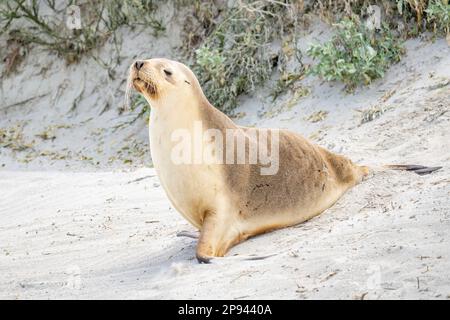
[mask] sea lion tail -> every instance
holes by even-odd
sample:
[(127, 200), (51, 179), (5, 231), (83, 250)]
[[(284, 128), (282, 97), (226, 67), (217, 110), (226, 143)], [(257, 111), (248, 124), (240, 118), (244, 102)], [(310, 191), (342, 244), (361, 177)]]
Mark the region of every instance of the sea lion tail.
[(385, 165), (382, 167), (388, 170), (394, 170), (411, 171), (419, 175), (424, 175), (429, 174), (442, 168), (442, 166), (429, 167), (420, 165)]

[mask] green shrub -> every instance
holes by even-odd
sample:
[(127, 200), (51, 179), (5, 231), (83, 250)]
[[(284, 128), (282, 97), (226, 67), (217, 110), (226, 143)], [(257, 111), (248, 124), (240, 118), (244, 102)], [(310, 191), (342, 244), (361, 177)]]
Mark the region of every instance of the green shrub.
[(237, 106), (237, 97), (241, 94), (249, 92), (269, 78), (276, 66), (280, 67), (281, 55), (283, 54), (281, 49), (272, 50), (270, 46), (274, 39), (280, 39), (287, 31), (292, 30), (295, 23), (296, 16), (293, 12), (294, 8), (290, 1), (284, 2), (272, 0), (268, 1), (244, 1), (236, 2), (233, 7), (226, 9), (213, 27), (209, 21), (207, 25), (210, 31), (199, 43), (198, 49), (196, 50), (192, 67), (198, 77), (207, 97), (215, 106), (223, 111), (230, 113)]
[(427, 22), (432, 25), (435, 32), (439, 33), (448, 34), (450, 31), (450, 5), (448, 4), (448, 0), (433, 0), (435, 1), (430, 1), (426, 10), (427, 16)]
[(312, 44), (306, 53), (318, 61), (318, 64), (312, 66), (309, 70), (310, 74), (318, 75), (328, 81), (341, 81), (346, 84), (346, 90), (351, 91), (360, 84), (369, 84), (372, 80), (383, 77), (384, 73), (392, 63), (398, 62), (404, 50), (398, 40), (384, 27), (379, 34), (370, 31), (362, 24), (353, 20), (345, 19), (339, 23), (335, 24), (336, 31), (331, 40), (323, 44)]

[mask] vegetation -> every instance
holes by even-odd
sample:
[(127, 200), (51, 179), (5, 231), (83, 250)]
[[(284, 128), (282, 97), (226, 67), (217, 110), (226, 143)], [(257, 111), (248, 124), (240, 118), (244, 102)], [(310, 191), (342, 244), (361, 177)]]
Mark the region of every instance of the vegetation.
[[(389, 66), (399, 60), (402, 54), (401, 39), (426, 30), (434, 31), (436, 35), (449, 34), (450, 10), (448, 0), (316, 0), (305, 2), (301, 0), (247, 0), (227, 1), (173, 0), (174, 8), (189, 12), (184, 23), (184, 41), (181, 50), (199, 79), (210, 101), (218, 108), (232, 114), (240, 94), (252, 92), (255, 87), (262, 84), (277, 70), (278, 80), (271, 94), (274, 99), (290, 90), (295, 95), (302, 79), (308, 74), (318, 75), (329, 81), (342, 81), (348, 90), (382, 77)], [(27, 51), (28, 45), (38, 46), (56, 53), (70, 63), (75, 63), (84, 55), (89, 54), (102, 65), (105, 65), (95, 54), (95, 49), (100, 47), (109, 39), (113, 40), (116, 47), (115, 63), (120, 63), (119, 49), (120, 41), (115, 32), (122, 26), (134, 27), (139, 26), (146, 27), (157, 35), (164, 30), (164, 25), (155, 15), (159, 1), (153, 0), (100, 0), (84, 2), (73, 0), (62, 1), (48, 0), (8, 0), (0, 2), (0, 35), (9, 41), (4, 58), (6, 74), (20, 63)], [(335, 34), (329, 42), (313, 45), (307, 52), (318, 62), (309, 68), (302, 64), (302, 52), (296, 47), (298, 31), (306, 24), (305, 14), (316, 14), (336, 26)], [(77, 30), (64, 27), (67, 9), (74, 3), (81, 9), (82, 27)], [(379, 30), (369, 30), (364, 23), (372, 4), (381, 8), (383, 24)], [(140, 115), (148, 114), (142, 99), (133, 102)], [(294, 70), (288, 68), (288, 61), (297, 58), (299, 67)]]
[[(284, 69), (285, 53), (282, 48), (271, 48), (272, 41), (288, 36), (295, 30), (298, 7), (291, 1), (266, 0), (266, 1), (238, 1), (222, 15), (215, 20), (211, 19), (212, 14), (206, 14), (200, 11), (198, 15), (203, 23), (206, 19), (207, 30), (201, 30), (198, 35), (193, 37), (199, 44), (194, 56), (192, 66), (194, 71), (198, 76), (209, 99), (214, 102), (215, 106), (224, 111), (229, 112), (234, 109), (237, 103), (237, 98), (240, 94), (249, 92), (269, 78), (275, 68)], [(209, 12), (214, 12), (214, 8), (209, 8)], [(189, 40), (193, 39), (191, 32)]]
[[(376, 5), (383, 11), (384, 21), (392, 26), (396, 26), (399, 18), (403, 17), (403, 22), (408, 24), (408, 29), (414, 28), (410, 23), (411, 17), (415, 20), (415, 29), (420, 30), (424, 27), (433, 27), (436, 22), (438, 26), (445, 22), (443, 16), (449, 9), (448, 4), (448, 0), (317, 0), (312, 1), (314, 10), (320, 14), (324, 18), (330, 21), (335, 22), (340, 20), (346, 17), (350, 17), (355, 15), (359, 17), (367, 17), (369, 6)], [(436, 18), (435, 23), (430, 18), (430, 14)]]
[(154, 18), (153, 14), (156, 7), (152, 0), (107, 0), (91, 1), (78, 6), (82, 12), (82, 27), (71, 29), (63, 27), (66, 22), (66, 14), (69, 7), (76, 2), (72, 0), (63, 4), (54, 0), (8, 0), (0, 5), (0, 34), (7, 33), (10, 42), (15, 42), (23, 45), (34, 44), (52, 51), (65, 58), (69, 63), (78, 61), (82, 55), (100, 46), (111, 36), (115, 37), (117, 28), (126, 25), (131, 26), (142, 25), (151, 27), (156, 33), (164, 29), (160, 21)]
[(379, 33), (372, 32), (363, 24), (358, 22), (358, 20), (344, 19), (339, 23), (335, 24), (336, 32), (331, 40), (323, 44), (314, 44), (308, 50), (309, 55), (318, 60), (317, 64), (310, 68), (309, 73), (320, 76), (329, 81), (342, 81), (350, 92), (360, 83), (369, 84), (375, 79), (383, 77), (385, 71), (391, 64), (399, 61), (403, 50), (399, 42), (385, 26)]
[(427, 13), (427, 22), (433, 26), (434, 32), (444, 34), (450, 34), (450, 6), (447, 0), (443, 1), (435, 0), (430, 2), (425, 12)]
[[(400, 38), (415, 35), (426, 27), (436, 33), (449, 34), (450, 12), (450, 7), (447, 0), (400, 0), (392, 1), (382, 0), (376, 1), (358, 0), (324, 1), (319, 0), (315, 2), (315, 7), (323, 16), (332, 19), (338, 17), (339, 22), (334, 24), (336, 31), (331, 40), (323, 44), (313, 44), (308, 51), (309, 55), (318, 60), (317, 64), (310, 68), (309, 73), (323, 77), (327, 81), (341, 81), (346, 84), (347, 91), (352, 91), (358, 84), (369, 84), (375, 79), (383, 77), (390, 65), (399, 61), (403, 52)], [(383, 9), (384, 17), (380, 16), (380, 29), (370, 29), (360, 19), (368, 19), (369, 6), (375, 4)], [(415, 20), (415, 24), (410, 22)]]

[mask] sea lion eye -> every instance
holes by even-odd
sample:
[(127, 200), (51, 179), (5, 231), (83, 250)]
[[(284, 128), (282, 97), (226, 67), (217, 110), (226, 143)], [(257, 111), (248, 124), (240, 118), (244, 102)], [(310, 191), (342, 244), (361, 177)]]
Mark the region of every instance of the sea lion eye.
[(172, 74), (172, 72), (171, 71), (167, 69), (163, 69), (164, 73), (168, 76), (171, 76)]

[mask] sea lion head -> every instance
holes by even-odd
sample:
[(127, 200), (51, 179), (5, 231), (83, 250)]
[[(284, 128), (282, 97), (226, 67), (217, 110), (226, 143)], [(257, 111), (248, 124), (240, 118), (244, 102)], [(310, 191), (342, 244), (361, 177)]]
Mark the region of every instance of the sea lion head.
[(128, 82), (128, 89), (133, 89), (142, 94), (153, 107), (157, 107), (164, 104), (164, 102), (169, 100), (174, 102), (174, 99), (186, 100), (187, 99), (205, 99), (197, 79), (191, 70), (182, 63), (162, 58), (155, 58), (146, 60), (137, 60), (130, 66)]

